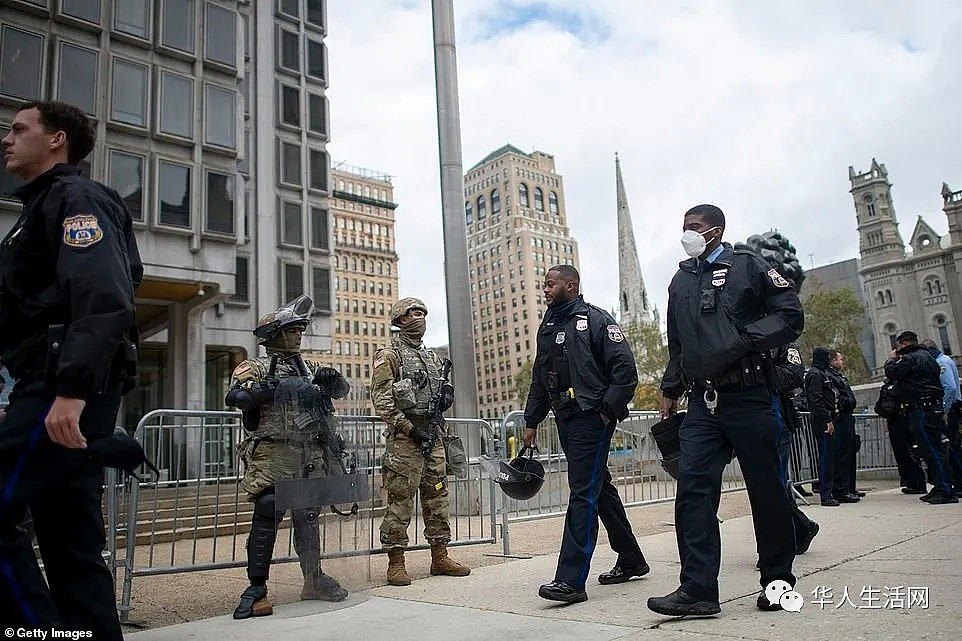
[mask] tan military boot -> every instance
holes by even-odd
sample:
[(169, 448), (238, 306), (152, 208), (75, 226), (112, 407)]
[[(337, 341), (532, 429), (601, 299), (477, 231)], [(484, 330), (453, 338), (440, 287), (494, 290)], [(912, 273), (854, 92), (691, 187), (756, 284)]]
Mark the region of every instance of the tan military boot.
[(411, 579), (406, 570), (405, 565), (403, 548), (393, 548), (388, 550), (389, 563), (387, 568), (386, 577), (389, 584), (396, 586), (406, 586), (411, 584)]
[(470, 574), (471, 570), (466, 566), (454, 560), (448, 556), (446, 542), (437, 542), (431, 544), (432, 560), (430, 571), (430, 575), (466, 576)]

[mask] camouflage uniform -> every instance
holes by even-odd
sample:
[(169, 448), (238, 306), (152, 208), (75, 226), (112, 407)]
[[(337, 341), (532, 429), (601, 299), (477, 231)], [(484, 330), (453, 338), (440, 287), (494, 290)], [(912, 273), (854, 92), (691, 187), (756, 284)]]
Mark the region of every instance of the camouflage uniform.
[[(344, 396), (350, 388), (337, 371), (303, 359), (299, 350), (301, 333), (309, 324), (310, 298), (302, 296), (282, 308), (263, 317), (254, 331), (267, 350), (267, 356), (246, 360), (236, 367), (231, 376), (226, 402), (243, 410), (245, 438), (238, 449), (246, 471), (240, 485), (255, 508), (247, 543), (249, 587), (243, 593), (233, 616), (238, 619), (272, 614), (273, 608), (267, 598), (266, 586), (278, 525), (286, 512), (275, 508), (275, 486), (279, 481), (323, 477), (343, 472), (338, 455), (319, 441), (334, 437), (328, 424), (333, 408), (329, 398)], [(317, 509), (291, 509), (294, 545), (304, 577), (301, 599), (343, 601), (348, 594), (335, 579), (323, 573), (320, 566), (320, 536)], [(280, 396), (281, 389), (304, 390), (305, 396)], [(317, 385), (319, 371), (332, 390), (322, 389)]]
[(401, 328), (401, 334), (392, 340), (392, 346), (376, 352), (370, 388), (371, 399), (375, 410), (386, 423), (386, 449), (382, 462), (382, 483), (387, 495), (387, 507), (380, 529), (380, 542), (389, 554), (388, 582), (394, 585), (407, 585), (411, 583), (404, 566), (404, 551), (409, 541), (407, 532), (413, 513), (415, 496), (419, 491), (424, 523), (424, 534), (432, 549), (431, 573), (465, 577), (471, 570), (447, 556), (446, 546), (451, 537), (449, 522), (449, 496), (446, 474), (445, 452), (441, 438), (436, 439), (428, 457), (421, 453), (420, 443), (411, 436), (412, 429), (426, 435), (428, 431), (428, 402), (439, 386), (442, 362), (439, 356), (424, 346), (420, 339), (423, 334), (423, 320), (420, 334), (408, 335), (400, 320), (410, 311), (419, 309), (427, 315), (427, 308), (421, 300), (406, 297), (393, 306), (391, 324)]

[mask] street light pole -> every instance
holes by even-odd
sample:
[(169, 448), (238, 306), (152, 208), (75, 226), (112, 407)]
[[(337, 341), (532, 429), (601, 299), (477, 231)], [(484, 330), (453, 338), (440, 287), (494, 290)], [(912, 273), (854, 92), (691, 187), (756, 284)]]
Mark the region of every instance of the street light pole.
[(459, 417), (478, 417), (478, 407), (476, 373), (467, 254), (466, 227), (464, 217), (464, 192), (459, 112), (453, 0), (432, 0), (441, 193), (445, 266), (445, 287), (450, 356), (454, 364), (454, 382), (458, 385), (453, 415)]

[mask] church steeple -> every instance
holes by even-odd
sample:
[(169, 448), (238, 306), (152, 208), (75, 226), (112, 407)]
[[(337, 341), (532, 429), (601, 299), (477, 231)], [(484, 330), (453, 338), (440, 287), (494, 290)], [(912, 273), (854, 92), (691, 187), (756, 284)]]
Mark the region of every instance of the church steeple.
[(873, 158), (870, 170), (863, 173), (857, 173), (851, 165), (849, 169), (849, 177), (856, 213), (860, 242), (860, 251), (863, 269), (905, 258), (905, 244), (898, 230), (898, 223), (891, 195), (891, 185), (885, 165), (879, 163)]
[(643, 278), (634, 237), (630, 211), (623, 182), (619, 158), (616, 152), (615, 156), (616, 174), (617, 208), (619, 275), (619, 321), (623, 327), (652, 321), (652, 311)]

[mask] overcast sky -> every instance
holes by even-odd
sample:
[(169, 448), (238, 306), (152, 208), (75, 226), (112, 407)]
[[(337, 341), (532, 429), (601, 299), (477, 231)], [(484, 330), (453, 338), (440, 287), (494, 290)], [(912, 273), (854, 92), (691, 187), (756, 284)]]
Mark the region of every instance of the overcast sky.
[[(773, 1), (685, 2), (618, 0), (555, 0), (542, 2), (455, 0), (456, 30), (464, 168), (506, 143), (553, 154), (565, 184), (569, 225), (580, 246), (583, 291), (588, 301), (610, 309), (618, 302), (614, 152), (620, 154), (642, 268), (650, 296), (664, 315), (669, 281), (683, 255), (679, 242), (682, 212), (696, 203), (714, 202), (727, 213), (729, 242), (776, 227), (792, 240), (805, 266), (856, 257), (858, 240), (848, 180), (848, 165), (865, 172), (874, 156), (888, 166), (902, 238), (907, 241), (920, 213), (941, 234), (947, 227), (939, 194), (942, 181), (962, 190), (962, 1), (827, 1), (815, 3)], [(423, 297), (430, 308), (427, 344), (447, 344), (443, 266), (431, 16), (429, 0), (333, 0), (328, 3), (332, 163), (343, 161), (394, 176), (401, 294)]]

